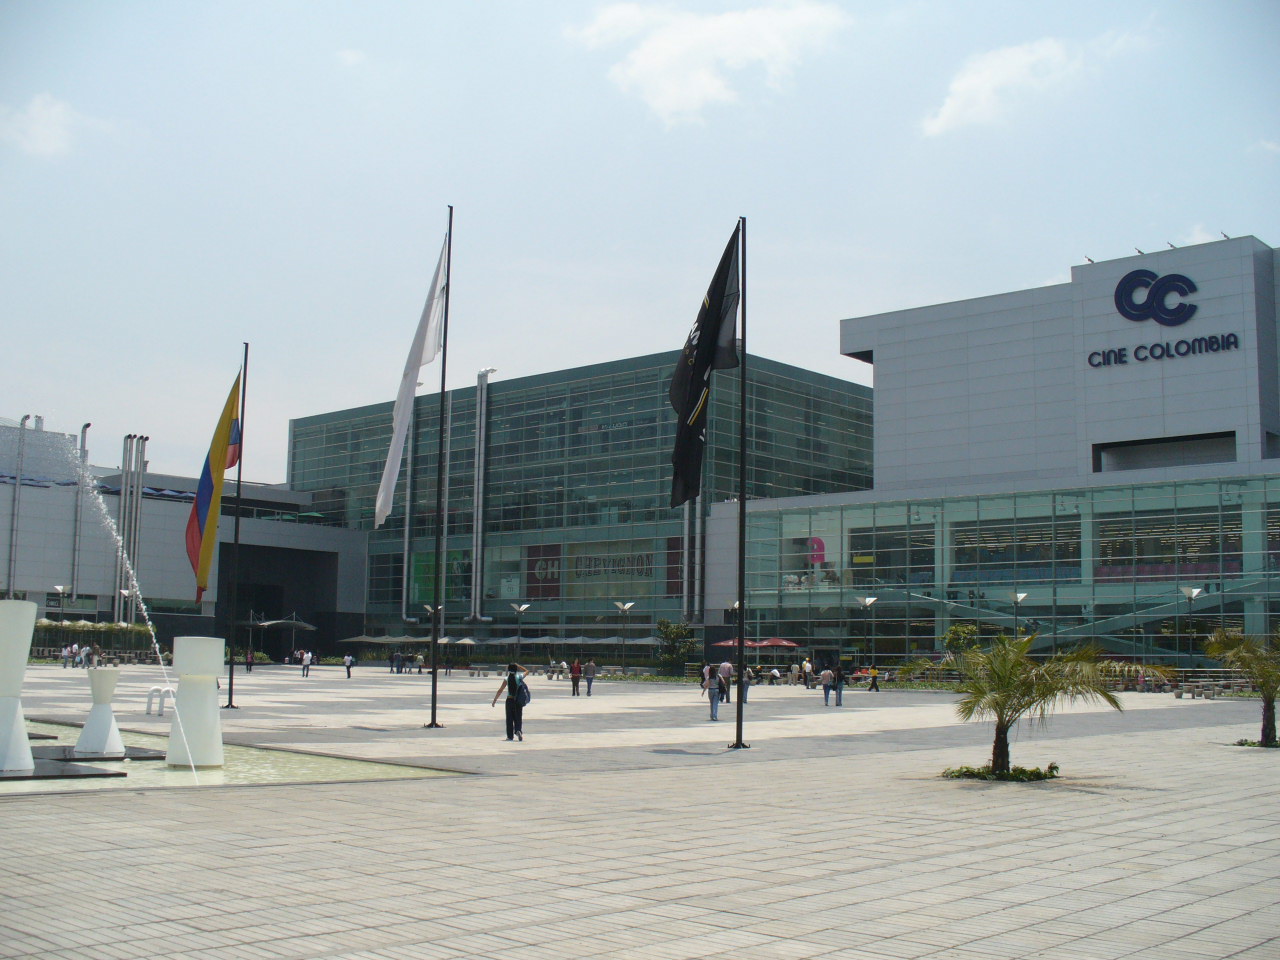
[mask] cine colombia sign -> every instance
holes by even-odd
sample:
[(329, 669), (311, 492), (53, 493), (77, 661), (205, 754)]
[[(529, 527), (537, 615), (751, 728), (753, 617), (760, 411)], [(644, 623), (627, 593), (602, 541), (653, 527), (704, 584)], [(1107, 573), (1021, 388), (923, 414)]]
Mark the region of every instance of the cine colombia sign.
[[(1150, 319), (1163, 326), (1174, 327), (1185, 323), (1196, 314), (1198, 306), (1183, 299), (1171, 305), (1170, 297), (1184, 298), (1197, 291), (1195, 283), (1189, 278), (1180, 274), (1171, 274), (1161, 277), (1149, 270), (1141, 269), (1130, 272), (1119, 281), (1114, 291), (1114, 301), (1118, 314), (1132, 321), (1140, 322)], [(1132, 362), (1160, 361), (1239, 349), (1240, 342), (1238, 334), (1226, 333), (1144, 343), (1129, 347), (1115, 347), (1092, 351), (1087, 356), (1088, 365), (1095, 368), (1126, 365)], [(1146, 290), (1143, 300), (1136, 299), (1137, 291)]]

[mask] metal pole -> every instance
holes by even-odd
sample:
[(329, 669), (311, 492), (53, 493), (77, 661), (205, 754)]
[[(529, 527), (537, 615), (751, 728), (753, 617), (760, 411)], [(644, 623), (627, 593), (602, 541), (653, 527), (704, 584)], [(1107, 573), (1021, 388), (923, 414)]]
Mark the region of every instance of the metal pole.
[(80, 554), (82, 509), (85, 484), (88, 478), (87, 463), (87, 430), (91, 427), (91, 423), (84, 423), (81, 429), (80, 437), (78, 474), (76, 480), (76, 495), (74, 515), (72, 558), (71, 593), (73, 600), (78, 596), (78, 582)]
[[(141, 515), (146, 465), (145, 452), (149, 436), (141, 436), (135, 450), (135, 478), (133, 484), (133, 504), (131, 520), (132, 530), (130, 541), (130, 558), (140, 558)], [(128, 619), (131, 624), (137, 622), (139, 609), (142, 599), (138, 590), (133, 590), (134, 584), (130, 582), (131, 593), (128, 606)]]
[(10, 529), (7, 586), (7, 594), (11, 599), (14, 595), (14, 582), (16, 570), (17, 528), (20, 506), (26, 425), (32, 415), (28, 414), (21, 418), (19, 429), (18, 447), (14, 494), (12, 500), (12, 509)]
[(692, 502), (694, 535), (692, 580), (693, 586), (693, 599), (691, 612), (697, 622), (704, 622), (705, 600), (705, 510), (702, 494), (700, 493)]
[[(230, 649), (228, 659), (228, 699), (224, 709), (238, 709), (234, 703), (235, 644), (237, 617), (242, 501), (242, 473), (245, 448), (245, 410), (247, 395), (247, 375), (249, 343), (243, 341), (243, 353), (238, 416), (239, 436), (239, 452), (237, 458), (234, 529), (232, 548), (229, 598), (230, 614)], [(247, 674), (248, 671), (248, 646), (245, 653)]]
[(416, 454), (417, 416), (417, 404), (415, 395), (411, 403), (405, 474), (405, 513), (402, 537), (402, 579), (401, 620), (407, 623), (417, 622), (416, 618), (410, 617), (408, 611), (412, 579), (411, 574), (411, 542), (413, 519), (413, 477)]
[(444, 309), (442, 318), (440, 388), (438, 423), (435, 560), (434, 606), (435, 612), (432, 619), (430, 661), (431, 669), (431, 718), (424, 728), (439, 728), (443, 726), (437, 719), (438, 679), (438, 651), (445, 598), (445, 520), (444, 499), (447, 480), (445, 465), (447, 398), (446, 382), (449, 310), (452, 281), (451, 274), (451, 261), (453, 206), (449, 204), (444, 301)]
[(732, 749), (750, 748), (743, 740), (745, 673), (746, 610), (745, 582), (746, 564), (747, 439), (748, 354), (747, 341), (746, 233), (746, 217), (739, 218), (741, 341), (741, 355), (739, 373), (739, 454), (737, 600), (737, 627), (738, 631), (737, 658), (738, 681), (735, 741), (728, 746)]
[(112, 616), (114, 621), (119, 622), (124, 620), (125, 612), (125, 602), (121, 597), (125, 581), (124, 566), (126, 528), (125, 524), (129, 467), (132, 457), (132, 448), (135, 435), (130, 434), (123, 438), (120, 466), (120, 486), (117, 509), (117, 531), (120, 541), (117, 545), (114, 587), (112, 594)]
[(681, 575), (682, 590), (681, 603), (681, 611), (682, 619), (687, 622), (691, 619), (689, 610), (690, 596), (690, 578), (691, 568), (690, 559), (691, 545), (690, 538), (691, 534), (690, 505), (687, 500), (682, 506)]
[(484, 526), (485, 518), (484, 499), (487, 465), (487, 434), (488, 376), (495, 371), (492, 367), (478, 371), (476, 384), (472, 503), (472, 545), (471, 608), (467, 621), (474, 624), (488, 623), (493, 619), (482, 615), (482, 605), (484, 590)]

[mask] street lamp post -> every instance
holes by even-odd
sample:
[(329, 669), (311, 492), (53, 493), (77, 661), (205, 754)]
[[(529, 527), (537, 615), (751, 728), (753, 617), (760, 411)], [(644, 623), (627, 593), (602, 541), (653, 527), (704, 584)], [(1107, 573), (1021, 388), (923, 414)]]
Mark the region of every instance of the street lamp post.
[(424, 605), (425, 609), (431, 614), (432, 618), (430, 661), (431, 685), (432, 689), (431, 700), (431, 719), (423, 728), (441, 728), (445, 725), (437, 721), (438, 659), (438, 641), (444, 631), (444, 604)]
[[(620, 637), (624, 650), (624, 657), (626, 640), (625, 632), (628, 625), (628, 615), (635, 602), (631, 601), (626, 602), (614, 601), (614, 605), (618, 609), (621, 619), (621, 628)], [(626, 665), (624, 660), (623, 670), (625, 675)]]
[(515, 648), (515, 662), (520, 662), (522, 634), (522, 618), (524, 613), (530, 608), (531, 604), (527, 602), (521, 604), (511, 603), (510, 605), (517, 616), (517, 636)]
[(1028, 594), (1024, 592), (1016, 592), (1011, 595), (1013, 604), (1014, 614), (1014, 639), (1016, 640), (1019, 635), (1019, 607), (1021, 602), (1027, 598)]
[(53, 589), (58, 593), (59, 597), (60, 629), (59, 634), (61, 643), (60, 646), (65, 646), (66, 603), (66, 594), (69, 588), (64, 585), (55, 585)]
[(865, 596), (859, 601), (864, 609), (863, 621), (864, 625), (864, 647), (870, 646), (871, 665), (876, 666), (876, 644), (874, 630), (868, 630), (868, 616), (873, 616), (873, 606), (878, 598), (874, 596)]
[(1187, 653), (1191, 654), (1190, 629), (1190, 619), (1192, 611), (1192, 605), (1194, 600), (1203, 593), (1203, 589), (1198, 587), (1193, 587), (1183, 586), (1179, 588), (1188, 601), (1187, 623), (1184, 628), (1187, 639)]

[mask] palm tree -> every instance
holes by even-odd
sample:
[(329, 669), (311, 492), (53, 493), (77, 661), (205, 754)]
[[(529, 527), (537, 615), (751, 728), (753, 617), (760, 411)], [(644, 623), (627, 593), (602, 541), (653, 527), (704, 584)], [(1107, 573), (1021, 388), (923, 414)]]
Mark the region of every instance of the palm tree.
[(1277, 747), (1275, 701), (1280, 688), (1280, 643), (1266, 638), (1256, 639), (1218, 629), (1206, 644), (1206, 654), (1242, 674), (1258, 688), (1262, 699), (1261, 746)]
[[(1118, 677), (1137, 676), (1143, 669), (1140, 665), (1100, 659), (1096, 646), (1056, 654), (1047, 660), (1035, 660), (1028, 655), (1036, 635), (1021, 637), (999, 636), (989, 647), (969, 647), (939, 663), (921, 660), (907, 669), (914, 674), (950, 669), (961, 675), (955, 689), (963, 696), (955, 707), (961, 721), (992, 719), (995, 723), (991, 768), (993, 775), (1010, 773), (1009, 731), (1024, 716), (1044, 723), (1059, 701), (1102, 702), (1120, 711), (1123, 707), (1108, 686)], [(1146, 667), (1147, 672), (1160, 674), (1159, 668)]]

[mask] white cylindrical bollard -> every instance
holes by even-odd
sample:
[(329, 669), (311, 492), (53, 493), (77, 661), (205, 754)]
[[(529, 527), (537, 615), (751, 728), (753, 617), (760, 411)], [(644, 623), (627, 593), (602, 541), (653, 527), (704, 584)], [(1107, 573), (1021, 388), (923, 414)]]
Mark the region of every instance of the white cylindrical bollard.
[(38, 605), (30, 601), (0, 600), (0, 771), (21, 773), (34, 771), (35, 766), (21, 705), (20, 694), (32, 641)]
[(125, 751), (111, 706), (111, 700), (119, 678), (120, 668), (94, 668), (87, 671), (93, 704), (73, 752), (77, 757), (124, 757)]
[(224, 666), (225, 644), (224, 639), (209, 637), (176, 637), (174, 643), (174, 668), (179, 677), (166, 760), (169, 766), (219, 767), (223, 766), (223, 747), (221, 737), (217, 682)]

